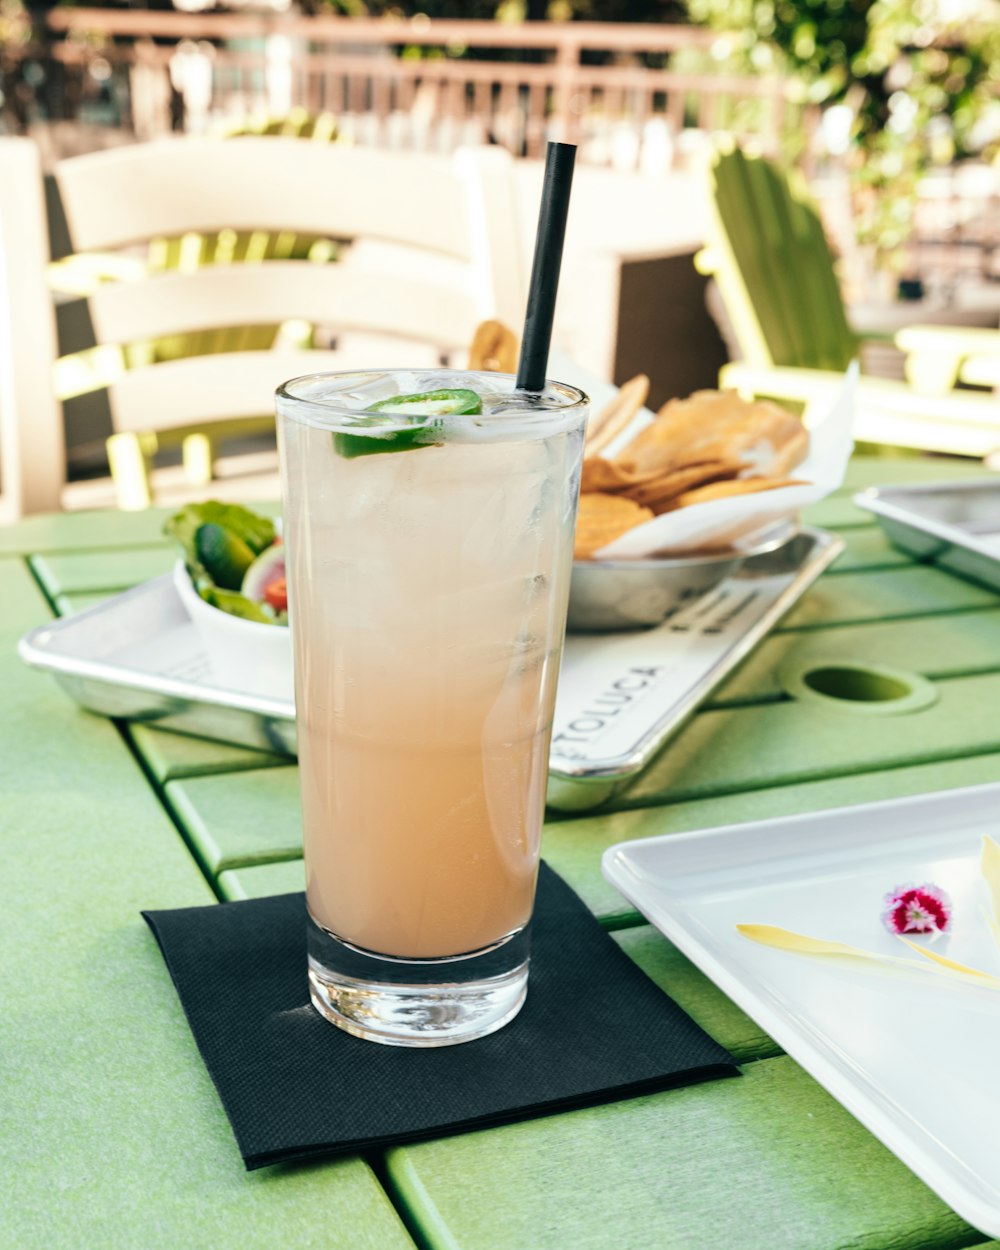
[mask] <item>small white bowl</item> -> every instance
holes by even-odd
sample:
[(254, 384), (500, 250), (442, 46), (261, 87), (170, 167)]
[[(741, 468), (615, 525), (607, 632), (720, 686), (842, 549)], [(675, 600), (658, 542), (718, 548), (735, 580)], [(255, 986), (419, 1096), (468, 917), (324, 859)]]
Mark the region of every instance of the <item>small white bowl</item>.
[(226, 690), (291, 702), (294, 698), (291, 636), (288, 626), (267, 624), (242, 619), (206, 603), (197, 593), (182, 558), (174, 564), (173, 576), (174, 587), (198, 632), (211, 664), (215, 683)]

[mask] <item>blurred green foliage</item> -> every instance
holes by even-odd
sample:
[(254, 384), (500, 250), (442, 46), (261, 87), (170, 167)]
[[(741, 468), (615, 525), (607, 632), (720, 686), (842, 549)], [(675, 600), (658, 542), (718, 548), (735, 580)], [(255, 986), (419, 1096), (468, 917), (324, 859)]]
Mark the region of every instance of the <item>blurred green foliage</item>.
[[(688, 21), (717, 30), (719, 37), (711, 52), (689, 48), (670, 57), (673, 69), (692, 71), (708, 69), (779, 75), (789, 80), (792, 99), (828, 110), (839, 106), (841, 129), (851, 128), (846, 156), (852, 173), (860, 235), (886, 257), (898, 256), (911, 227), (917, 183), (927, 168), (972, 156), (1000, 160), (1000, 0), (297, 0), (303, 11), (409, 18), (422, 13), (431, 19), (570, 20), (672, 23)], [(20, 86), (12, 75), (3, 83), (4, 47), (11, 51), (31, 33), (23, 0), (0, 0), (0, 80), (8, 91), (0, 109), (19, 116)], [(412, 46), (402, 54), (414, 56), (476, 55), (471, 49)], [(793, 160), (806, 142), (806, 136), (791, 134), (787, 154)], [(664, 57), (644, 56), (641, 63), (660, 65)], [(719, 118), (738, 129), (739, 117)], [(749, 100), (746, 109), (764, 107)]]
[(917, 182), (928, 167), (974, 156), (992, 160), (1000, 154), (1000, 3), (996, 0), (686, 0), (690, 19), (718, 30), (726, 41), (724, 52), (731, 67), (793, 75), (801, 97), (824, 107), (839, 105), (850, 111), (851, 141), (846, 155), (853, 175), (860, 237), (897, 264), (912, 224)]
[(407, 17), (423, 14), (431, 18), (455, 20), (471, 19), (530, 20), (573, 20), (631, 22), (672, 22), (684, 20), (683, 0), (313, 0), (316, 11), (322, 10), (375, 16), (388, 15)]

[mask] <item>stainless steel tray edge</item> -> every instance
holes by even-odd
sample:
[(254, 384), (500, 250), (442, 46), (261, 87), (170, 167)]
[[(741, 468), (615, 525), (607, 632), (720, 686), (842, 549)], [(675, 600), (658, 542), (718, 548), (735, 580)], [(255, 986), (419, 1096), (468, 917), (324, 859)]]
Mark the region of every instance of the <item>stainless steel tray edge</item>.
[[(62, 653), (53, 645), (64, 631), (105, 626), (114, 615), (147, 613), (159, 603), (172, 612), (177, 607), (170, 574), (166, 574), (68, 617), (37, 627), (22, 638), (18, 646), (19, 657), (29, 666), (52, 673), (66, 692), (85, 709), (103, 716), (145, 723), (173, 732), (294, 756), (296, 752), (294, 707), (290, 702), (223, 690), (188, 679), (112, 663), (102, 659)], [(683, 702), (654, 723), (629, 754), (602, 767), (561, 768), (550, 771), (548, 799), (551, 806), (565, 810), (583, 810), (598, 805), (635, 776), (690, 717), (702, 700), (735, 668), (843, 550), (843, 540), (825, 531), (803, 526), (798, 536), (812, 539), (811, 549), (778, 598), (721, 660), (689, 689)], [(176, 622), (189, 625), (185, 615)]]
[(646, 767), (672, 736), (677, 733), (711, 691), (729, 675), (842, 552), (846, 544), (840, 537), (825, 531), (803, 525), (798, 534), (814, 538), (813, 554), (769, 609), (726, 655), (723, 661), (708, 672), (691, 688), (683, 706), (671, 709), (670, 713), (657, 721), (637, 744), (634, 752), (602, 768), (591, 767), (550, 769), (548, 799), (549, 805), (562, 810), (583, 810), (605, 801)]
[(178, 677), (91, 658), (64, 654), (47, 645), (67, 627), (77, 631), (91, 623), (106, 622), (110, 609), (122, 611), (136, 610), (159, 597), (171, 599), (175, 594), (170, 573), (113, 596), (70, 617), (60, 618), (30, 631), (18, 642), (18, 656), (28, 666), (52, 673), (61, 687), (83, 708), (102, 716), (153, 724), (169, 731), (295, 756), (294, 706), (282, 700), (218, 689)]
[(1000, 480), (973, 479), (952, 483), (938, 483), (869, 488), (856, 494), (852, 500), (857, 507), (872, 514), (892, 543), (922, 562), (937, 565), (955, 574), (1000, 591), (1000, 553), (977, 540), (977, 536), (958, 526), (923, 515), (915, 509), (886, 496), (900, 497), (904, 500), (926, 497), (954, 497), (958, 500), (991, 491), (995, 492), (1000, 506)]

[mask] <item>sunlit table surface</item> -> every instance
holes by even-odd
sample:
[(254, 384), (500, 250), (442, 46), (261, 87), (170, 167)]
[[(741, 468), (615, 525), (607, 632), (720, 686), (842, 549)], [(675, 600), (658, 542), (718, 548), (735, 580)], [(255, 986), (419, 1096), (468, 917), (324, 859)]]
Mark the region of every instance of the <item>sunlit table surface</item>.
[[(79, 710), (48, 675), (28, 670), (15, 657), (15, 642), (27, 629), (168, 570), (175, 554), (160, 535), (162, 513), (34, 517), (0, 532), (0, 627), (3, 633), (0, 738), (0, 915), (3, 1198), (0, 1202), (0, 1246), (7, 1248), (306, 1247), (455, 1250), (658, 1250), (866, 1250), (936, 1250), (992, 1244), (946, 1206), (624, 902), (599, 874), (601, 853), (623, 839), (784, 815), (1000, 780), (1000, 599), (986, 589), (909, 561), (851, 501), (852, 491), (868, 484), (965, 478), (983, 471), (965, 462), (857, 458), (844, 489), (812, 510), (807, 521), (838, 531), (845, 553), (643, 774), (604, 808), (576, 816), (551, 814), (542, 849), (630, 955), (741, 1063), (743, 1076), (343, 1160), (246, 1173), (141, 911), (256, 896), (302, 888), (296, 768), (284, 758), (99, 719)], [(894, 719), (856, 717), (786, 696), (775, 676), (785, 664), (816, 658), (907, 667), (935, 682), (940, 697), (930, 708)]]

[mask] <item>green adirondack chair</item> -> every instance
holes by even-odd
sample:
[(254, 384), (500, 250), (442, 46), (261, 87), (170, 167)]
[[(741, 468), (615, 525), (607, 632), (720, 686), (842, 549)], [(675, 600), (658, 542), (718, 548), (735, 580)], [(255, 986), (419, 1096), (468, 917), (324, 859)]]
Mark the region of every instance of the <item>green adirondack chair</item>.
[(856, 357), (860, 341), (848, 324), (833, 261), (819, 217), (806, 198), (795, 195), (786, 176), (769, 160), (747, 157), (738, 149), (717, 156), (711, 171), (717, 236), (710, 255), (718, 260), (714, 273), (748, 363), (812, 369), (843, 370)]
[[(843, 371), (860, 352), (862, 339), (849, 325), (832, 254), (818, 214), (805, 191), (771, 161), (733, 149), (718, 152), (709, 169), (711, 209), (708, 244), (696, 261), (700, 272), (714, 276), (743, 359), (723, 368), (719, 384), (744, 394), (819, 405), (839, 386)], [(1000, 332), (922, 325), (901, 331), (895, 341), (908, 354), (907, 381), (863, 377), (860, 388), (855, 437), (861, 441), (982, 457), (1000, 448), (1000, 402), (991, 391), (952, 390), (957, 377), (975, 378), (989, 374), (982, 361), (1000, 353)]]

